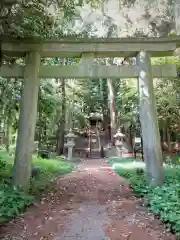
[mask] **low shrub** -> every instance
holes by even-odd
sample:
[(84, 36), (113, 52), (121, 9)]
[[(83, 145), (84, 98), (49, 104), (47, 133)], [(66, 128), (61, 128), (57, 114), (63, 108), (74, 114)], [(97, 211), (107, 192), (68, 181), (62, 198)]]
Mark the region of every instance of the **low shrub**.
[(163, 221), (169, 229), (177, 234), (177, 236), (180, 236), (180, 167), (176, 166), (168, 166), (164, 169), (165, 175), (165, 181), (163, 185), (159, 187), (153, 188), (149, 187), (144, 173), (139, 174), (137, 169), (128, 169), (117, 167), (115, 169), (118, 174), (127, 179), (130, 183), (133, 190), (136, 195), (142, 196), (148, 201), (150, 210)]
[(49, 159), (43, 159), (35, 157), (34, 158), (32, 163), (40, 169), (40, 174), (36, 177), (31, 179), (31, 184), (30, 193), (33, 195), (37, 196), (41, 195), (42, 192), (49, 191), (53, 186), (52, 181), (56, 178), (61, 175), (63, 175), (72, 171), (73, 167), (72, 165), (63, 160)]
[(41, 159), (34, 156), (33, 159), (33, 166), (37, 167), (39, 170), (38, 174), (35, 177), (31, 178), (30, 192), (29, 195), (24, 193), (21, 189), (16, 188), (11, 185), (11, 179), (12, 167), (13, 159), (6, 153), (0, 151), (0, 223), (7, 221), (18, 215), (22, 212), (31, 204), (32, 204), (35, 198), (40, 196), (43, 192), (48, 191), (52, 188), (54, 184), (53, 179), (57, 178), (58, 176), (72, 171), (73, 166), (67, 162), (63, 160), (49, 159)]
[(34, 199), (33, 196), (27, 195), (18, 189), (14, 188), (7, 184), (0, 184), (0, 223), (2, 223), (11, 219), (15, 216), (19, 215), (22, 212), (30, 205), (32, 204)]

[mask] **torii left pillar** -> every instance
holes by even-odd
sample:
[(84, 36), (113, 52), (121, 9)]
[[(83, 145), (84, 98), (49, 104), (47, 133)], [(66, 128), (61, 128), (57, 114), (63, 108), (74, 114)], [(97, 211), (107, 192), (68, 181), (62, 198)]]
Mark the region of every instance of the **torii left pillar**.
[(40, 81), (39, 76), (40, 61), (41, 57), (39, 52), (31, 52), (27, 54), (25, 70), (24, 75), (24, 81), (20, 105), (20, 113), (18, 130), (18, 134), (16, 146), (14, 166), (13, 173), (13, 183), (17, 186), (21, 186), (24, 190), (28, 190), (30, 177), (31, 177), (32, 153), (34, 139), (36, 122), (37, 111), (38, 93)]

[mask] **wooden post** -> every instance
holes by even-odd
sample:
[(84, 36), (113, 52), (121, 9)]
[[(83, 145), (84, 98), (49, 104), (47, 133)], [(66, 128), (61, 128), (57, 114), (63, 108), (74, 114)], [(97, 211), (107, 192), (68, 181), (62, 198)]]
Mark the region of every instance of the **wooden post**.
[(38, 97), (38, 93), (40, 81), (39, 77), (40, 59), (40, 54), (37, 52), (32, 52), (27, 54), (26, 65), (24, 75), (24, 84), (22, 92), (20, 107), (20, 112), (18, 132), (17, 142), (15, 155), (15, 159), (13, 173), (13, 184), (22, 186), (24, 190), (28, 190), (30, 177), (31, 177), (32, 151), (34, 140), (35, 129), (36, 123), (37, 107)]
[(144, 158), (146, 164), (148, 181), (151, 185), (155, 186), (163, 184), (164, 179), (163, 175), (162, 154), (160, 142), (160, 137), (158, 124), (156, 106), (154, 92), (153, 87), (153, 83), (151, 63), (150, 54), (142, 50), (137, 57), (137, 63), (139, 67), (139, 92), (140, 98), (139, 102), (140, 106), (140, 119), (142, 131), (143, 144)]

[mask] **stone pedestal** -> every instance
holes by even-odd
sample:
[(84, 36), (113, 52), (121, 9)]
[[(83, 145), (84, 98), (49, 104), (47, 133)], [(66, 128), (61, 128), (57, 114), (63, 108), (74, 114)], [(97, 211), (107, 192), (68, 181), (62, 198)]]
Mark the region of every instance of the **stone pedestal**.
[(67, 144), (66, 145), (68, 149), (68, 158), (66, 159), (71, 160), (72, 160), (73, 156), (73, 149), (75, 145), (75, 141), (74, 140), (76, 137), (75, 133), (74, 135), (71, 129), (70, 130), (69, 132), (66, 136), (67, 140)]
[(122, 157), (123, 155), (123, 140), (125, 136), (119, 129), (116, 134), (114, 136), (115, 140), (116, 152), (118, 157)]
[(75, 145), (74, 142), (70, 141), (67, 142), (68, 152), (68, 158), (66, 159), (71, 160), (72, 160), (73, 154), (73, 149)]
[(115, 142), (117, 156), (120, 157), (124, 156), (123, 155), (123, 143), (121, 141), (117, 140)]

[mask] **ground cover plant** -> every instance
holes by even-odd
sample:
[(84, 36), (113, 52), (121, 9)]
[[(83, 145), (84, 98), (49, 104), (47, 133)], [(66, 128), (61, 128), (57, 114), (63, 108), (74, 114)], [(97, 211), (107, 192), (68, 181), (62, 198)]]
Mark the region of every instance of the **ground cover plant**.
[(18, 215), (26, 209), (30, 205), (34, 202), (35, 198), (40, 197), (43, 192), (48, 191), (53, 187), (54, 180), (59, 176), (72, 171), (73, 166), (65, 160), (61, 159), (42, 159), (35, 156), (33, 158), (33, 164), (39, 171), (37, 175), (31, 179), (30, 191), (29, 194), (24, 193), (21, 189), (16, 188), (11, 185), (11, 181), (13, 162), (13, 157), (9, 156), (5, 151), (0, 151), (0, 224)]
[[(144, 197), (145, 201), (147, 202), (150, 209), (153, 213), (165, 223), (168, 229), (174, 232), (180, 237), (180, 166), (173, 164), (169, 160), (169, 163), (165, 165), (164, 169), (165, 175), (165, 181), (163, 186), (153, 188), (147, 185), (145, 172), (143, 168), (139, 172), (139, 164), (135, 162), (135, 159), (123, 158), (125, 159), (117, 159), (113, 161), (111, 158), (109, 161), (109, 163), (113, 164), (115, 171), (121, 176), (128, 180), (135, 194), (141, 197)], [(128, 165), (131, 161), (131, 167)]]

